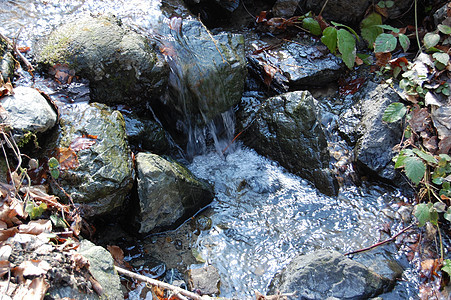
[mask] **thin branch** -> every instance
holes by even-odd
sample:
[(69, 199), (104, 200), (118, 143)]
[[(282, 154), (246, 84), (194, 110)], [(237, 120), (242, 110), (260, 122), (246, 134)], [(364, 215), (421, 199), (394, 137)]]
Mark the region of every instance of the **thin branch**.
[(343, 254), (346, 256), (370, 250), (377, 247), (387, 243), (393, 241), (400, 235), (413, 227), (416, 224), (412, 224), (410, 225), (399, 232), (390, 238), (381, 242), (379, 242), (371, 246), (354, 251)]
[[(157, 286), (164, 289), (167, 289), (171, 290), (175, 292), (177, 297), (181, 299), (187, 299), (184, 296), (188, 297), (195, 300), (201, 300), (210, 299), (210, 297), (208, 297), (208, 298), (204, 296), (202, 297), (199, 295), (183, 289), (179, 287), (171, 285), (167, 283), (150, 278), (127, 270), (117, 266), (115, 266), (115, 267), (118, 272), (119, 273), (138, 280), (141, 281), (148, 283), (154, 286)], [(183, 296), (181, 298), (180, 295), (182, 295)]]
[(28, 69), (29, 72), (35, 71), (32, 65), (27, 59), (19, 50), (15, 44), (16, 43), (13, 43), (5, 36), (1, 33), (0, 34), (0, 38), (6, 41), (13, 49), (13, 50), (20, 59), (21, 59)]
[(322, 8), (319, 14), (317, 15), (321, 16), (329, 0), (326, 0), (323, 6), (322, 7)]

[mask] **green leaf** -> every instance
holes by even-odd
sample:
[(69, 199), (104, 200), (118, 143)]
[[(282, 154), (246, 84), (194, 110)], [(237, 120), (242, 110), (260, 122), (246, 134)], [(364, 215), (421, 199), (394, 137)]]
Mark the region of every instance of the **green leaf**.
[(349, 69), (352, 69), (354, 65), (356, 54), (356, 42), (353, 36), (348, 31), (344, 29), (341, 29), (337, 31), (337, 40), (338, 48), (341, 54), (342, 54), (342, 58), (344, 62)]
[(449, 259), (445, 259), (443, 262), (443, 264), (441, 270), (445, 272), (450, 276), (451, 276), (451, 260)]
[(357, 53), (356, 56), (360, 58), (364, 63), (364, 64), (368, 65), (372, 65), (373, 61), (373, 59), (371, 55), (367, 54)]
[(431, 164), (438, 164), (438, 162), (436, 158), (432, 155), (429, 153), (427, 153), (418, 149), (413, 149), (413, 152), (422, 159), (427, 162)]
[(440, 23), (437, 27), (439, 31), (443, 33), (444, 34), (449, 34), (447, 35), (451, 34), (451, 27), (446, 25), (441, 24)]
[(440, 62), (441, 63), (446, 66), (448, 63), (450, 58), (448, 54), (446, 53), (441, 52), (437, 52), (432, 54), (433, 58)]
[(382, 33), (376, 38), (374, 52), (389, 52), (393, 51), (396, 47), (397, 41), (395, 37), (393, 35), (389, 34)]
[(439, 154), (440, 159), (442, 159), (449, 162), (451, 161), (451, 157), (449, 155), (445, 154)]
[(31, 220), (39, 218), (42, 214), (47, 208), (47, 205), (44, 203), (42, 203), (38, 206), (34, 206), (36, 205), (31, 201), (27, 201), (25, 208), (25, 212), (27, 212)]
[(55, 179), (55, 180), (59, 178), (60, 172), (58, 169), (52, 169), (51, 168), (50, 173), (53, 179)]
[(422, 227), (427, 223), (425, 222), (429, 222), (431, 217), (430, 214), (430, 210), (427, 204), (423, 203), (419, 203), (421, 204), (417, 204), (414, 209), (414, 214), (417, 219), (419, 223), (418, 227)]
[(302, 27), (306, 29), (312, 33), (312, 34), (317, 36), (321, 35), (322, 31), (320, 26), (318, 22), (312, 18), (306, 18), (303, 20)]
[(439, 34), (433, 33), (427, 33), (424, 37), (423, 41), (426, 48), (428, 49), (433, 47), (437, 45), (440, 39), (440, 38)]
[(55, 214), (52, 214), (50, 217), (51, 222), (52, 222), (55, 227), (66, 228), (68, 227), (67, 223), (64, 220), (64, 219)]
[(385, 5), (388, 9), (389, 8), (393, 7), (394, 3), (394, 1), (385, 1)]
[(206, 262), (204, 258), (202, 258), (201, 254), (199, 252), (196, 248), (192, 248), (192, 254), (193, 256), (196, 260), (197, 261), (201, 263), (205, 263)]
[(425, 166), (424, 162), (416, 157), (407, 157), (404, 161), (404, 168), (406, 175), (411, 181), (417, 185), (421, 180), (423, 177), (426, 170), (426, 166)]
[(442, 202), (437, 202), (433, 204), (433, 207), (437, 212), (442, 213), (446, 211), (446, 204)]
[(322, 43), (327, 46), (329, 50), (331, 53), (335, 53), (336, 52), (337, 44), (337, 29), (333, 27), (328, 27), (323, 31), (323, 35), (321, 38)]
[(404, 163), (405, 159), (409, 156), (401, 155), (402, 154), (398, 155), (397, 159), (395, 163), (395, 168), (397, 168), (404, 167)]
[(347, 29), (355, 36), (358, 41), (360, 41), (360, 39), (357, 33), (350, 27), (343, 24), (338, 23), (333, 21), (330, 22), (335, 26), (339, 27), (343, 27)]
[(381, 8), (385, 8), (385, 1), (379, 1), (377, 5), (378, 6)]
[(55, 157), (51, 157), (48, 162), (48, 164), (49, 168), (54, 169), (52, 168), (57, 168), (59, 166), (59, 162), (58, 161)]
[(400, 30), (397, 28), (391, 26), (389, 25), (384, 24), (380, 25), (376, 25), (380, 28), (392, 31), (395, 33), (399, 33)]
[(396, 122), (402, 119), (406, 113), (407, 111), (406, 106), (405, 108), (404, 104), (398, 102), (394, 102), (389, 105), (388, 106), (385, 110), (382, 119), (384, 122), (391, 123)]
[(360, 25), (361, 29), (361, 34), (364, 40), (366, 40), (368, 43), (369, 48), (372, 49), (374, 43), (376, 39), (379, 34), (383, 33), (383, 29), (376, 26), (374, 25), (381, 25), (382, 23), (382, 19), (380, 14), (374, 12), (366, 17), (361, 23)]
[(451, 222), (451, 207), (450, 205), (444, 215), (444, 218), (449, 221)]
[(398, 37), (400, 44), (404, 51), (406, 53), (410, 46), (410, 40), (407, 36), (403, 34), (399, 34)]

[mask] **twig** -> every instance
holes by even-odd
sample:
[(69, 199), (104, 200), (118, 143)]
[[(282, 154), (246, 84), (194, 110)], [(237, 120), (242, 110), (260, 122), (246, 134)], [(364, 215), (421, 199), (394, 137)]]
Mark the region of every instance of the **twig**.
[(115, 267), (118, 272), (119, 273), (138, 280), (141, 281), (148, 283), (154, 286), (158, 286), (158, 287), (171, 290), (175, 292), (177, 297), (181, 299), (187, 299), (184, 296), (188, 297), (195, 300), (202, 300), (209, 299), (204, 296), (202, 297), (197, 294), (191, 292), (183, 289), (179, 287), (171, 285), (167, 283), (150, 278), (127, 270), (117, 266), (115, 266)]
[(392, 241), (394, 240), (400, 235), (413, 227), (416, 224), (412, 224), (410, 225), (399, 232), (390, 238), (381, 242), (379, 242), (371, 246), (361, 249), (354, 251), (349, 252), (343, 255), (345, 255), (346, 256), (370, 250), (377, 247)]
[(0, 38), (6, 41), (13, 49), (13, 50), (20, 59), (21, 59), (28, 69), (29, 72), (35, 71), (32, 65), (22, 54), (18, 49), (16, 45), (13, 43), (5, 36), (1, 33), (0, 34)]
[(223, 62), (228, 64), (229, 65), (230, 65), (228, 61), (224, 59), (223, 55), (218, 46), (216, 41), (211, 33), (208, 29), (202, 22), (200, 18), (200, 16), (198, 16), (198, 20), (206, 31), (213, 42), (223, 61)]
[(322, 7), (322, 8), (319, 14), (317, 15), (321, 16), (329, 0), (326, 0), (323, 6)]

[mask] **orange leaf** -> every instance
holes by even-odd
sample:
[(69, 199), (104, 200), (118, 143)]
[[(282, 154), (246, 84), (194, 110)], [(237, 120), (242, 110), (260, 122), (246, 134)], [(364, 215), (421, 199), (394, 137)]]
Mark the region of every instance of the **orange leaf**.
[(268, 21), (267, 15), (267, 11), (261, 11), (259, 15), (256, 18), (256, 23), (262, 23)]
[(88, 137), (82, 136), (84, 137), (78, 137), (73, 140), (69, 147), (71, 149), (74, 151), (78, 152), (78, 151), (90, 148), (90, 147), (96, 143), (96, 139), (93, 139)]
[(124, 253), (122, 249), (120, 247), (113, 245), (108, 245), (107, 248), (108, 252), (109, 251), (113, 258), (115, 263), (115, 265), (121, 266), (124, 265), (124, 260), (123, 262), (124, 257)]
[(376, 65), (381, 66), (385, 66), (390, 60), (392, 56), (390, 52), (386, 53), (381, 52), (377, 52), (376, 54), (375, 52), (376, 61)]
[(58, 148), (57, 151), (57, 157), (60, 164), (60, 166), (61, 170), (74, 169), (78, 167), (79, 165), (78, 158), (76, 154), (72, 149), (62, 147), (64, 148)]
[(397, 58), (389, 61), (389, 62), (392, 68), (398, 67), (400, 68), (404, 67), (400, 64), (403, 63), (405, 68), (408, 64), (408, 60), (404, 57), (399, 57)]

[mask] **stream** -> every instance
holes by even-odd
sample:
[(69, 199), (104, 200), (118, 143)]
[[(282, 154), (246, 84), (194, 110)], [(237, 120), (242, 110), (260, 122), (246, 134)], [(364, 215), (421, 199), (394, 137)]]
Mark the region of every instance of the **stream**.
[[(195, 175), (209, 182), (214, 186), (215, 198), (206, 212), (212, 223), (211, 229), (201, 231), (191, 242), (190, 247), (195, 248), (204, 260), (218, 269), (221, 279), (221, 296), (242, 299), (252, 298), (255, 290), (265, 293), (274, 275), (283, 269), (294, 255), (308, 253), (318, 249), (333, 249), (343, 253), (366, 247), (388, 237), (380, 232), (385, 223), (390, 223), (392, 232), (396, 232), (403, 227), (396, 218), (398, 203), (407, 201), (399, 191), (366, 182), (360, 187), (353, 186), (341, 187), (338, 197), (328, 197), (320, 193), (307, 181), (286, 171), (275, 162), (238, 143), (225, 155), (221, 155), (211, 146), (202, 154), (196, 155), (187, 166)], [(137, 30), (150, 34), (152, 27), (162, 22), (166, 17), (159, 7), (163, 5), (177, 12), (177, 4), (152, 0), (147, 1), (133, 0), (106, 1), (96, 0), (58, 1), (21, 0), (17, 1), (0, 1), (0, 31), (5, 35), (11, 37), (19, 36), (19, 46), (32, 46), (35, 39), (46, 34), (70, 17), (82, 14), (112, 13)], [(416, 299), (418, 280), (409, 265), (402, 278), (393, 292), (385, 295), (383, 299)], [(54, 99), (62, 96), (47, 80), (37, 77), (34, 85), (45, 91)], [(25, 72), (18, 82), (23, 85), (32, 85)], [(75, 109), (82, 109), (83, 105), (79, 103), (65, 103)], [(193, 264), (194, 268), (203, 264)]]

